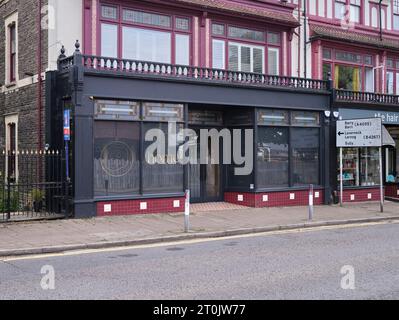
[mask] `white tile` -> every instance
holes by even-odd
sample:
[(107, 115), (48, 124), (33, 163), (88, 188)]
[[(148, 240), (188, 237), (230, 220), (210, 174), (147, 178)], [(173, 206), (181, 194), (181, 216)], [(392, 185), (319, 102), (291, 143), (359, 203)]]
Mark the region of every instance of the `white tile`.
[(368, 198), (369, 200), (372, 199), (372, 194), (370, 193), (368, 193)]
[(179, 208), (180, 206), (180, 200), (174, 200), (173, 205), (174, 208)]
[(320, 198), (320, 192), (315, 192), (315, 198)]
[(141, 202), (140, 205), (140, 210), (147, 210), (147, 202)]
[(295, 193), (290, 193), (290, 200), (295, 200)]
[(355, 195), (353, 194), (350, 195), (350, 200), (353, 201), (355, 200)]
[(237, 197), (237, 201), (242, 202), (244, 201), (244, 196), (242, 195), (238, 195)]
[(105, 213), (109, 213), (112, 212), (112, 205), (110, 204), (105, 204), (104, 207), (104, 211)]
[(269, 199), (268, 195), (263, 195), (263, 202), (268, 202), (269, 200)]

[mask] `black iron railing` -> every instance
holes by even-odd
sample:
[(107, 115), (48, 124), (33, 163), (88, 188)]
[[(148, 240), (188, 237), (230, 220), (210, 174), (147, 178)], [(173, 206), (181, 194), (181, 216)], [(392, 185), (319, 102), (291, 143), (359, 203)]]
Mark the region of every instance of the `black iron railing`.
[(348, 102), (371, 103), (380, 104), (384, 104), (399, 105), (399, 96), (393, 95), (384, 94), (367, 92), (363, 92), (344, 90), (335, 90), (335, 95), (334, 97), (336, 101)]
[(83, 65), (86, 70), (116, 72), (120, 72), (128, 74), (139, 74), (162, 78), (166, 78), (183, 79), (201, 81), (215, 81), (228, 84), (237, 84), (257, 86), (268, 86), (300, 89), (315, 90), (328, 90), (328, 81), (282, 76), (270, 75), (257, 73), (226, 70), (182, 65), (176, 65), (165, 63), (112, 58), (90, 55), (75, 55), (71, 57), (64, 57), (59, 60), (59, 71), (65, 71), (77, 63)]
[(0, 157), (0, 222), (25, 220), (35, 218), (57, 218), (69, 216), (72, 212), (71, 197), (71, 191), (72, 187), (70, 182), (65, 175), (65, 156), (62, 152), (54, 151), (39, 151), (27, 150), (25, 151), (1, 152)]

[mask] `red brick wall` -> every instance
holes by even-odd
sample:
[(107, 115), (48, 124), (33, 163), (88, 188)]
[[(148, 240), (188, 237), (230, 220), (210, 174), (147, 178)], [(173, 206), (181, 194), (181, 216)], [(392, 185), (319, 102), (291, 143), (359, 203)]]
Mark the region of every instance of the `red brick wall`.
[(350, 189), (344, 190), (343, 195), (343, 202), (355, 202), (372, 201), (376, 201), (380, 200), (380, 189), (378, 188), (374, 188), (372, 189)]
[[(295, 206), (304, 206), (309, 204), (309, 190), (298, 190), (296, 191), (292, 191), (260, 193), (248, 193), (230, 192), (226, 192), (224, 197), (226, 202), (228, 202), (240, 205), (251, 207), (272, 207)], [(322, 205), (324, 202), (324, 190), (314, 190), (314, 205)]]
[(127, 215), (139, 214), (162, 213), (173, 213), (184, 212), (185, 198), (183, 197), (178, 197), (176, 198), (164, 198), (148, 199), (128, 200), (124, 200), (101, 202), (97, 202), (97, 216)]
[(398, 198), (399, 198), (399, 193), (398, 185), (389, 185), (385, 187), (385, 194), (387, 197)]

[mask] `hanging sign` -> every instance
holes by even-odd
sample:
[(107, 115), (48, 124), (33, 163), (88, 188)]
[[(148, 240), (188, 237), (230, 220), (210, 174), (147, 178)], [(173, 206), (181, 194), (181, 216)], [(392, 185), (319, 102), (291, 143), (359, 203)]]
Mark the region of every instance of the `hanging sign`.
[(64, 137), (64, 141), (70, 141), (71, 136), (70, 123), (70, 111), (71, 110), (67, 109), (65, 110), (64, 111), (64, 123), (63, 127)]

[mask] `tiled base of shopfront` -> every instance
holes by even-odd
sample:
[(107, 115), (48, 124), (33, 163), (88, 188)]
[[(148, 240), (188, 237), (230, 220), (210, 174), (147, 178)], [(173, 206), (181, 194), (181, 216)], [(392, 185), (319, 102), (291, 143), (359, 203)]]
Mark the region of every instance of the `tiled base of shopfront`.
[[(179, 213), (184, 212), (185, 201), (185, 197), (173, 197), (171, 198), (141, 199), (131, 200), (121, 200), (97, 203), (97, 216), (131, 215), (140, 214), (173, 213)], [(274, 207), (307, 206), (309, 203), (309, 190), (298, 190), (300, 191), (284, 192), (253, 193), (225, 192), (224, 197), (224, 202), (247, 207), (259, 208), (266, 207)], [(344, 190), (343, 199), (343, 203), (375, 201), (379, 201), (380, 197), (380, 188), (367, 188), (365, 189), (354, 189)], [(385, 196), (399, 199), (399, 190), (397, 186), (385, 186)], [(314, 189), (314, 205), (323, 205), (324, 194), (324, 190), (320, 189)]]

